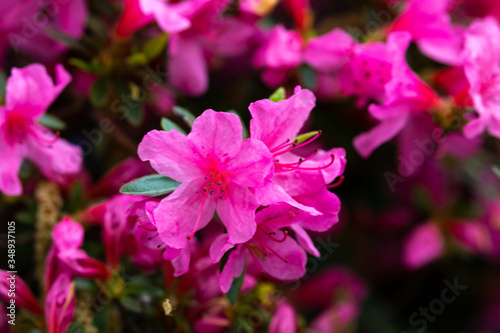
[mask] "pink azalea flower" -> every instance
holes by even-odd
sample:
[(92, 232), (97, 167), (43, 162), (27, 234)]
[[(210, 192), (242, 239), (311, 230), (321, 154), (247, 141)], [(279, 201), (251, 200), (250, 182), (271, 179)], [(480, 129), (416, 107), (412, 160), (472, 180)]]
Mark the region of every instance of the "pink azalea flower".
[(462, 61), (461, 55), (463, 44), (463, 29), (452, 24), (448, 11), (451, 7), (450, 0), (409, 0), (406, 7), (399, 17), (394, 20), (386, 30), (388, 33), (398, 31), (405, 31), (410, 33), (413, 39), (417, 44), (422, 52), (431, 58), (446, 64), (455, 65), (460, 65)]
[(410, 269), (417, 269), (429, 263), (442, 256), (444, 252), (444, 240), (441, 232), (435, 224), (431, 222), (427, 222), (415, 228), (405, 240), (403, 255), (403, 264)]
[(133, 246), (133, 238), (131, 232), (135, 224), (135, 219), (129, 216), (128, 209), (135, 203), (139, 201), (148, 199), (148, 197), (122, 194), (117, 194), (106, 202), (106, 210), (103, 221), (102, 230), (102, 235), (106, 256), (106, 261), (111, 269), (119, 269), (121, 257)]
[(127, 37), (146, 25), (156, 20), (161, 29), (168, 33), (177, 33), (187, 29), (192, 25), (185, 12), (186, 4), (208, 2), (208, 0), (202, 1), (184, 1), (184, 3), (170, 3), (160, 0), (124, 0), (124, 8), (117, 25), (116, 31), (116, 35), (120, 37)]
[[(226, 263), (220, 275), (220, 286), (223, 293), (229, 292), (233, 280), (241, 275), (245, 266), (247, 254), (250, 255), (254, 263), (259, 267), (261, 271), (279, 280), (293, 280), (301, 277), (306, 273), (305, 266), (307, 258), (304, 250), (290, 237), (288, 237), (288, 231), (283, 231), (279, 228), (290, 226), (295, 220), (295, 214), (289, 212), (289, 208), (282, 205), (272, 205), (256, 213), (257, 230), (252, 238), (247, 242), (237, 246), (229, 255)], [(227, 234), (223, 234), (217, 238), (210, 248), (210, 255), (213, 262), (218, 262), (227, 251), (234, 247), (234, 243), (231, 243)]]
[(38, 60), (49, 61), (59, 56), (62, 52), (66, 50), (67, 46), (60, 42), (54, 40), (46, 31), (50, 30), (54, 30), (75, 39), (79, 39), (83, 35), (88, 14), (87, 7), (84, 0), (73, 0), (70, 2), (53, 0), (49, 0), (44, 2), (30, 1), (19, 1), (5, 0), (0, 5), (0, 11), (6, 14), (0, 22), (0, 31), (5, 30), (6, 38), (13, 49), (16, 53), (21, 51), (29, 55)]
[(497, 110), (500, 104), (498, 97), (500, 89), (500, 68), (499, 64), (500, 60), (500, 28), (496, 20), (491, 17), (475, 21), (467, 30), (465, 34), (465, 48), (464, 55), (465, 59), (464, 70), (470, 86), (469, 93), (479, 117), (469, 122), (464, 128), (464, 133), (467, 138), (473, 138), (477, 136), (487, 129), (490, 134), (496, 137), (500, 138), (500, 114)]
[[(13, 297), (9, 297), (9, 290), (13, 289), (15, 293), (15, 306), (23, 308), (34, 314), (41, 315), (43, 311), (35, 297), (28, 286), (21, 277), (16, 274), (11, 274), (4, 270), (0, 270), (0, 298), (3, 299), (6, 303), (10, 304), (10, 299)], [(14, 285), (14, 288), (11, 288), (11, 285)]]
[(338, 221), (338, 213), (340, 209), (340, 202), (337, 196), (329, 191), (326, 185), (331, 183), (343, 173), (346, 163), (344, 150), (340, 148), (332, 149), (328, 151), (319, 150), (304, 158), (296, 155), (292, 152), (298, 148), (303, 147), (315, 140), (319, 136), (319, 132), (304, 142), (298, 143), (294, 142), (315, 104), (315, 98), (311, 91), (304, 89), (297, 86), (293, 95), (286, 100), (275, 102), (265, 99), (252, 103), (249, 107), (252, 118), (250, 125), (251, 137), (260, 140), (267, 146), (274, 157), (275, 178), (273, 183), (266, 188), (255, 189), (259, 195), (261, 204), (265, 206), (277, 202), (285, 202), (303, 212), (307, 213), (300, 225), (308, 229), (319, 231), (325, 231)]
[(281, 25), (277, 25), (269, 34), (267, 39), (256, 52), (254, 59), (254, 65), (258, 68), (265, 68), (261, 78), (265, 83), (272, 87), (277, 87), (285, 81), (289, 73), (302, 62), (302, 39), (298, 32), (291, 30), (287, 30)]
[(62, 273), (57, 277), (47, 294), (45, 304), (45, 317), (47, 325), (47, 329), (49, 333), (55, 333), (66, 332), (70, 325), (74, 314), (76, 304), (75, 291), (75, 286), (70, 275), (66, 273)]
[(78, 277), (89, 278), (105, 279), (109, 278), (110, 274), (104, 264), (88, 256), (85, 251), (78, 249), (83, 245), (84, 232), (83, 228), (79, 223), (72, 220), (68, 217), (66, 217), (58, 223), (52, 232), (52, 238), (53, 244), (47, 256), (44, 283), (46, 288), (52, 286), (57, 277), (63, 274), (67, 274)]
[(80, 148), (71, 144), (55, 135), (36, 122), (40, 118), (68, 83), (71, 78), (61, 65), (56, 65), (56, 81), (55, 85), (43, 66), (38, 64), (33, 64), (21, 69), (17, 68), (12, 69), (12, 75), (7, 79), (5, 105), (0, 107), (0, 149), (3, 153), (3, 162), (0, 167), (0, 190), (9, 195), (19, 195), (22, 191), (21, 182), (17, 175), (21, 166), (22, 161), (26, 157), (36, 164), (44, 175), (50, 179), (57, 181), (61, 179), (62, 174), (76, 173), (81, 169), (82, 153)]
[(361, 310), (361, 304), (367, 294), (367, 288), (362, 280), (349, 270), (342, 268), (331, 268), (314, 275), (311, 279), (306, 280), (294, 294), (292, 297), (297, 304), (306, 304), (313, 309), (321, 309), (320, 314), (314, 319), (310, 325), (310, 329), (314, 332), (324, 333), (350, 331), (359, 315)]
[(367, 158), (377, 147), (396, 136), (406, 125), (412, 114), (425, 113), (433, 109), (439, 109), (442, 103), (438, 95), (417, 76), (408, 66), (405, 59), (405, 53), (410, 41), (410, 35), (404, 32), (394, 32), (388, 38), (388, 43), (392, 43), (400, 46), (394, 49), (397, 54), (392, 65), (390, 81), (385, 86), (385, 100), (383, 105), (370, 104), (369, 111), (372, 116), (381, 122), (376, 127), (371, 130), (356, 137), (353, 142), (354, 146), (360, 155)]
[(291, 305), (285, 301), (278, 304), (275, 312), (273, 316), (269, 325), (268, 333), (283, 333), (296, 332), (297, 328), (297, 318), (295, 311)]
[(255, 211), (259, 205), (256, 195), (248, 188), (257, 188), (265, 186), (272, 181), (273, 175), (272, 156), (265, 145), (254, 139), (241, 140), (242, 134), (241, 122), (236, 115), (208, 110), (194, 121), (192, 131), (186, 136), (175, 130), (167, 132), (154, 130), (149, 132), (139, 145), (138, 154), (143, 161), (149, 161), (156, 171), (177, 181), (182, 183), (174, 192), (160, 202), (154, 212), (154, 216), (160, 237), (168, 246), (178, 249), (184, 248), (195, 232), (206, 226), (216, 210), (228, 232), (230, 241), (237, 244), (248, 241), (256, 232)]
[(464, 249), (468, 251), (473, 252), (480, 254), (486, 254), (491, 253), (492, 249), (492, 245), (490, 233), (487, 226), (481, 221), (459, 221), (461, 222), (456, 222), (451, 225), (451, 231), (455, 239)]

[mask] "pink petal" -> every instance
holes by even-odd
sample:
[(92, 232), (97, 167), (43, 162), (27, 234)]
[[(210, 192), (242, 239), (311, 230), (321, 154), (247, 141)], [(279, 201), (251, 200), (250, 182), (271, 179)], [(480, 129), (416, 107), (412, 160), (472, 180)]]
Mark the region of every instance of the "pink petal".
[(57, 256), (60, 261), (64, 264), (66, 268), (73, 276), (91, 279), (100, 279), (105, 280), (109, 278), (110, 274), (105, 265), (101, 262), (88, 256), (85, 251), (77, 249), (67, 249), (69, 250), (60, 251)]
[(199, 96), (206, 92), (208, 85), (208, 67), (202, 47), (195, 40), (179, 35), (175, 35), (171, 37), (169, 49), (169, 58), (167, 63), (169, 75), (169, 81), (172, 86), (191, 96)]
[[(201, 207), (204, 195), (203, 193), (195, 193), (196, 189), (201, 188), (202, 182), (184, 182), (174, 192), (160, 202), (159, 206), (154, 211), (154, 216), (159, 235), (162, 241), (169, 246), (174, 248), (181, 249), (187, 245), (188, 239), (194, 232), (203, 228), (209, 223), (213, 216), (215, 209), (215, 204), (213, 198), (209, 197), (206, 201), (202, 211)], [(195, 231), (195, 224), (201, 211), (199, 223)]]
[(369, 131), (359, 135), (354, 139), (353, 144), (355, 148), (361, 156), (365, 158), (369, 157), (374, 150), (382, 144), (388, 141), (398, 134), (403, 128), (406, 124), (408, 116), (406, 113), (402, 113), (400, 117), (389, 118), (385, 120), (380, 123), (375, 127)]
[(84, 230), (82, 226), (77, 222), (68, 217), (64, 217), (55, 227), (52, 232), (52, 239), (55, 246), (58, 250), (76, 249), (82, 246), (84, 238)]
[[(193, 122), (192, 130), (188, 136), (190, 141), (197, 147), (198, 153), (203, 158), (209, 157), (220, 163), (236, 157), (239, 153), (242, 141), (242, 127), (240, 119), (235, 114), (222, 112), (218, 112), (211, 110), (207, 110)], [(260, 148), (257, 143), (254, 145), (249, 145), (245, 148), (250, 150), (255, 147)], [(244, 163), (244, 158), (239, 157)]]
[(440, 231), (436, 225), (428, 222), (416, 227), (406, 239), (404, 244), (403, 261), (406, 267), (413, 269), (417, 269), (442, 256), (444, 249), (444, 240)]
[(269, 325), (268, 333), (291, 333), (296, 332), (297, 328), (297, 319), (295, 311), (291, 305), (287, 302), (283, 302), (278, 305)]
[(242, 275), (245, 265), (245, 251), (243, 247), (238, 247), (228, 255), (228, 259), (220, 275), (220, 282), (219, 280), (220, 287), (223, 293), (226, 293), (230, 290), (233, 280), (238, 277)]
[(180, 182), (190, 181), (204, 175), (202, 171), (199, 167), (199, 159), (198, 154), (195, 149), (188, 141), (187, 137), (175, 130), (165, 131), (152, 130), (145, 135), (138, 148), (138, 154), (141, 160), (150, 162), (152, 167), (159, 173), (169, 177)]
[(15, 285), (15, 298), (16, 306), (26, 309), (34, 314), (38, 315), (43, 314), (43, 311), (35, 297), (28, 286), (21, 277), (15, 274), (11, 274), (4, 270), (0, 270), (0, 298), (9, 304), (11, 298), (9, 290), (11, 290), (11, 285)]
[(297, 136), (315, 105), (316, 100), (313, 93), (306, 89), (302, 89), (297, 85), (292, 96), (282, 101), (275, 102), (265, 99), (250, 104), (249, 109), (252, 116), (250, 126), (251, 138), (260, 140), (265, 143), (270, 149), (286, 142), (287, 139), (292, 140)]
[(226, 228), (229, 238), (229, 242), (233, 244), (240, 244), (246, 242), (252, 238), (256, 231), (255, 212), (259, 205), (255, 197), (255, 195), (246, 188), (235, 186), (229, 186), (223, 199), (217, 201), (217, 212), (222, 222)]
[(300, 225), (296, 224), (295, 224), (290, 227), (295, 233), (296, 238), (300, 245), (301, 246), (309, 253), (314, 256), (319, 258), (321, 255), (317, 248), (315, 247), (313, 242), (308, 234)]
[(308, 43), (304, 55), (304, 61), (318, 71), (323, 72), (331, 73), (337, 70), (349, 60), (356, 42), (353, 37), (339, 28), (336, 28), (331, 31), (323, 35), (313, 38)]
[(212, 244), (210, 248), (210, 256), (213, 262), (215, 263), (220, 261), (220, 260), (226, 252), (235, 246), (235, 245), (228, 242), (229, 238), (227, 234), (223, 234), (219, 236), (218, 236)]
[(53, 333), (66, 332), (70, 325), (73, 318), (76, 302), (75, 295), (75, 285), (68, 274), (60, 274), (46, 295), (45, 308), (45, 318), (49, 333)]
[(13, 68), (10, 76), (7, 81), (6, 88), (6, 107), (10, 110), (22, 111), (23, 115), (29, 118), (39, 119), (47, 109), (71, 80), (71, 77), (62, 65), (57, 65), (55, 69), (56, 75), (56, 85), (48, 74), (44, 66), (39, 64), (34, 64), (21, 68)]
[(232, 182), (245, 187), (261, 187), (272, 181), (274, 173), (273, 155), (270, 153), (268, 148), (260, 141), (249, 138), (242, 142), (238, 155), (226, 164), (227, 171)]
[(2, 163), (0, 163), (0, 191), (10, 196), (16, 196), (22, 194), (22, 187), (21, 182), (18, 175), (23, 159), (21, 152), (17, 149), (8, 145), (1, 140), (0, 141), (0, 151), (2, 151)]
[(171, 33), (177, 33), (187, 29), (191, 26), (191, 22), (187, 19), (176, 12), (175, 7), (170, 6), (161, 0), (139, 0), (139, 5), (142, 11), (146, 15), (153, 15), (161, 29), (166, 32)]

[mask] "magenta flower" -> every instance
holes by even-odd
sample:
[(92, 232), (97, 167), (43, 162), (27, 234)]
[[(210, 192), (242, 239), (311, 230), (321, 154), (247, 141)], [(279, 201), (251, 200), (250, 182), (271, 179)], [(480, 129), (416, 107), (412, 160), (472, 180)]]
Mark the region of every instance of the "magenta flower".
[(44, 280), (45, 287), (48, 288), (53, 284), (57, 277), (63, 274), (67, 274), (78, 277), (89, 278), (107, 279), (110, 275), (105, 265), (99, 261), (89, 257), (84, 250), (78, 249), (83, 245), (84, 232), (83, 228), (79, 223), (72, 220), (68, 217), (66, 217), (58, 223), (52, 232), (52, 236), (53, 244), (47, 256)]
[[(283, 231), (279, 228), (291, 226), (296, 220), (296, 215), (289, 211), (289, 206), (283, 205), (272, 205), (256, 213), (257, 230), (253, 237), (248, 242), (236, 246), (234, 250), (230, 252), (226, 263), (220, 275), (220, 286), (223, 293), (228, 292), (234, 279), (240, 276), (243, 272), (245, 265), (247, 254), (252, 258), (254, 263), (259, 267), (261, 271), (279, 280), (293, 280), (301, 277), (306, 273), (305, 266), (307, 258), (305, 251), (292, 238), (288, 236), (288, 231)], [(234, 247), (234, 243), (231, 243), (227, 235), (223, 234), (217, 238), (210, 249), (210, 255), (213, 262), (218, 262), (227, 251)]]
[(66, 332), (70, 325), (74, 314), (76, 304), (75, 291), (75, 286), (70, 275), (66, 273), (62, 273), (56, 279), (46, 295), (45, 308), (45, 317), (47, 325), (47, 329), (49, 333), (57, 333)]
[(80, 148), (69, 143), (50, 132), (46, 128), (36, 123), (68, 83), (71, 78), (61, 65), (56, 65), (56, 81), (55, 85), (43, 66), (38, 64), (33, 64), (21, 69), (14, 67), (6, 85), (6, 97), (5, 106), (0, 106), (0, 149), (3, 153), (3, 162), (0, 167), (0, 190), (9, 195), (20, 195), (22, 191), (21, 182), (17, 175), (24, 158), (28, 158), (39, 167), (41, 172), (48, 178), (56, 181), (61, 180), (61, 175), (75, 173), (81, 169), (82, 153)]
[(262, 79), (265, 83), (272, 87), (277, 87), (285, 81), (290, 72), (302, 62), (302, 39), (298, 32), (291, 30), (287, 30), (281, 25), (277, 25), (269, 34), (267, 39), (257, 51), (254, 57), (254, 65), (258, 68), (264, 68)]
[(468, 138), (473, 138), (477, 136), (487, 129), (490, 134), (500, 139), (500, 114), (498, 110), (500, 103), (498, 95), (500, 91), (500, 43), (496, 42), (500, 39), (500, 28), (497, 21), (491, 17), (475, 21), (467, 30), (465, 34), (465, 46), (464, 55), (465, 59), (464, 70), (470, 86), (469, 93), (479, 117), (469, 122), (464, 128), (464, 135)]
[(403, 256), (403, 264), (410, 269), (417, 269), (442, 256), (444, 252), (444, 240), (441, 232), (435, 224), (431, 222), (427, 222), (415, 228), (405, 240)]
[[(132, 34), (137, 30), (156, 20), (161, 29), (168, 33), (177, 33), (187, 29), (192, 25), (189, 19), (186, 15), (186, 4), (195, 3), (195, 1), (187, 1), (179, 3), (170, 3), (160, 0), (124, 0), (124, 8), (118, 23), (116, 30), (116, 35), (120, 37), (127, 37)], [(197, 1), (199, 3), (204, 1)]]
[(424, 54), (435, 60), (446, 64), (455, 65), (459, 65), (463, 62), (461, 56), (463, 44), (463, 28), (452, 24), (448, 11), (451, 8), (449, 0), (409, 0), (406, 7), (399, 17), (386, 28), (387, 33), (398, 31), (404, 31), (410, 33), (413, 39)]
[(134, 239), (131, 233), (135, 223), (135, 219), (129, 216), (128, 209), (135, 203), (142, 200), (145, 200), (149, 197), (119, 194), (113, 197), (106, 202), (106, 211), (104, 215), (102, 229), (102, 235), (106, 256), (106, 262), (111, 269), (117, 269), (120, 265), (120, 261), (123, 254), (130, 250), (132, 243), (129, 241)]
[(264, 145), (257, 140), (247, 139), (242, 142), (242, 127), (239, 119), (236, 115), (208, 110), (194, 121), (192, 131), (186, 136), (175, 130), (167, 132), (154, 130), (149, 132), (140, 144), (138, 150), (139, 157), (144, 161), (149, 161), (156, 171), (177, 181), (182, 183), (173, 193), (161, 201), (158, 207), (154, 212), (154, 216), (160, 237), (168, 246), (179, 249), (184, 248), (195, 232), (206, 226), (216, 210), (228, 232), (230, 241), (236, 244), (248, 241), (256, 231), (255, 210), (259, 205), (256, 195), (248, 188), (257, 188), (266, 186), (272, 181), (273, 175), (272, 156)]
[(28, 286), (21, 277), (16, 274), (11, 274), (4, 270), (0, 270), (0, 298), (9, 304), (12, 298), (9, 294), (15, 293), (15, 306), (23, 308), (34, 314), (41, 315), (43, 311), (35, 297)]
[(275, 102), (265, 99), (252, 103), (249, 107), (252, 118), (250, 125), (251, 137), (264, 142), (274, 156), (275, 180), (266, 188), (255, 189), (259, 195), (261, 204), (265, 206), (277, 202), (285, 202), (301, 211), (307, 213), (300, 224), (305, 228), (317, 231), (325, 231), (338, 221), (338, 213), (340, 209), (340, 202), (337, 196), (329, 191), (326, 185), (332, 183), (336, 178), (341, 176), (345, 167), (345, 151), (339, 148), (326, 151), (319, 150), (305, 158), (295, 155), (293, 151), (298, 148), (303, 147), (317, 139), (320, 133), (309, 135), (309, 139), (299, 143), (295, 140), (309, 115), (315, 104), (315, 98), (311, 91), (302, 89), (298, 86), (291, 97), (285, 100)]
[(269, 326), (268, 333), (281, 333), (296, 332), (297, 328), (297, 316), (292, 306), (285, 301), (278, 304), (275, 312), (272, 318)]
[(406, 125), (412, 115), (424, 114), (431, 110), (441, 108), (442, 103), (438, 95), (417, 76), (408, 66), (405, 59), (405, 55), (406, 49), (410, 42), (411, 36), (405, 32), (395, 32), (388, 36), (388, 44), (400, 45), (392, 50), (397, 53), (392, 64), (391, 75), (391, 80), (385, 84), (385, 100), (383, 105), (370, 104), (369, 111), (372, 116), (380, 122), (376, 127), (367, 132), (357, 136), (354, 140), (353, 144), (360, 155), (367, 158), (377, 147), (391, 139), (399, 133)]

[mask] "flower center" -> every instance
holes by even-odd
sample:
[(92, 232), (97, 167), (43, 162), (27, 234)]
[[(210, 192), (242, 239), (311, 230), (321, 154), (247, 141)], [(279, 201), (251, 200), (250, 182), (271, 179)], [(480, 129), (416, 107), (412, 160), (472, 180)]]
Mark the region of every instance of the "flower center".
[(22, 144), (27, 139), (28, 135), (33, 136), (37, 142), (44, 144), (50, 147), (59, 137), (59, 132), (56, 132), (55, 136), (50, 135), (50, 132), (41, 126), (33, 122), (31, 119), (24, 116), (18, 112), (15, 111), (8, 114), (4, 124), (5, 130), (6, 141), (9, 145), (13, 145), (17, 143)]

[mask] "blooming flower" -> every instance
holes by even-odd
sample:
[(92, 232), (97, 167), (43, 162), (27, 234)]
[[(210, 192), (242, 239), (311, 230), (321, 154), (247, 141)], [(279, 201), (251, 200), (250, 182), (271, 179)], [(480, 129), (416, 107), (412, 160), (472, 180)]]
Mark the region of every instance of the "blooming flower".
[(408, 66), (405, 59), (405, 53), (410, 41), (411, 37), (407, 32), (394, 32), (388, 38), (388, 43), (399, 46), (392, 50), (397, 53), (392, 64), (391, 75), (391, 79), (385, 84), (385, 99), (383, 105), (370, 104), (369, 111), (372, 116), (381, 122), (376, 127), (367, 132), (357, 136), (353, 142), (355, 149), (364, 157), (368, 157), (376, 147), (391, 139), (403, 129), (412, 115), (416, 115), (426, 113), (430, 110), (441, 108), (441, 101), (438, 95), (417, 76)]
[(84, 232), (83, 228), (79, 223), (72, 220), (68, 217), (66, 217), (57, 224), (52, 233), (52, 237), (53, 245), (49, 251), (46, 261), (46, 267), (44, 279), (44, 284), (47, 289), (63, 274), (67, 274), (78, 277), (106, 279), (109, 277), (109, 273), (104, 264), (88, 256), (85, 251), (78, 249), (83, 245)]
[(341, 176), (345, 167), (345, 150), (338, 148), (325, 151), (320, 150), (315, 152), (307, 157), (301, 157), (294, 154), (294, 150), (305, 146), (318, 138), (320, 132), (314, 132), (307, 135), (305, 139), (300, 142), (296, 139), (299, 133), (315, 104), (315, 98), (312, 92), (297, 86), (292, 96), (287, 99), (276, 102), (265, 99), (253, 103), (248, 107), (252, 117), (250, 124), (251, 137), (259, 140), (266, 144), (274, 158), (275, 180), (266, 188), (256, 189), (262, 205), (267, 205), (278, 202), (285, 202), (308, 215), (303, 217), (302, 226), (315, 231), (325, 231), (338, 221), (338, 213), (340, 209), (340, 202), (337, 196), (329, 191), (326, 185), (332, 183), (336, 178)]
[(71, 78), (61, 65), (56, 65), (56, 84), (54, 84), (43, 66), (38, 64), (33, 64), (21, 69), (17, 68), (12, 69), (12, 74), (7, 81), (5, 106), (0, 106), (0, 149), (3, 153), (3, 162), (0, 167), (0, 190), (9, 195), (19, 195), (22, 191), (20, 180), (17, 175), (24, 157), (28, 158), (37, 165), (45, 176), (53, 180), (61, 179), (61, 174), (77, 173), (81, 169), (82, 153), (79, 147), (70, 144), (47, 130), (37, 122), (50, 105), (69, 82)]
[(196, 231), (206, 226), (216, 210), (228, 232), (230, 241), (234, 243), (242, 243), (250, 239), (256, 231), (255, 210), (259, 205), (256, 195), (248, 188), (257, 188), (265, 186), (272, 181), (273, 175), (272, 156), (263, 143), (253, 139), (241, 140), (242, 127), (239, 119), (236, 115), (208, 110), (194, 121), (192, 131), (186, 136), (175, 130), (171, 130), (167, 132), (154, 130), (149, 132), (140, 144), (138, 150), (139, 157), (144, 161), (149, 161), (156, 171), (177, 181), (182, 183), (174, 192), (160, 202), (154, 212), (154, 216), (160, 237), (168, 246), (178, 249), (184, 248)]
[[(226, 263), (220, 275), (220, 286), (223, 293), (228, 292), (232, 284), (233, 279), (239, 277), (243, 272), (245, 266), (247, 254), (253, 258), (253, 262), (264, 272), (275, 278), (282, 280), (291, 280), (301, 278), (305, 273), (305, 266), (307, 258), (304, 250), (290, 237), (288, 237), (288, 231), (281, 231), (280, 228), (291, 225), (295, 220), (295, 214), (289, 212), (289, 206), (283, 205), (272, 205), (256, 213), (257, 230), (252, 238), (247, 242), (237, 246), (229, 255)], [(210, 249), (210, 254), (212, 261), (217, 262), (221, 259), (224, 254), (235, 245), (229, 241), (228, 235), (224, 234), (216, 239)]]
[(487, 129), (490, 134), (496, 137), (500, 138), (500, 114), (498, 110), (500, 103), (498, 96), (500, 89), (500, 43), (496, 42), (500, 39), (500, 28), (496, 20), (490, 17), (473, 22), (465, 33), (465, 43), (464, 56), (465, 60), (464, 71), (470, 86), (469, 93), (479, 117), (469, 122), (464, 128), (464, 135), (468, 138), (473, 138), (477, 136)]

